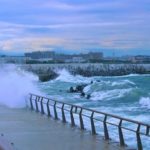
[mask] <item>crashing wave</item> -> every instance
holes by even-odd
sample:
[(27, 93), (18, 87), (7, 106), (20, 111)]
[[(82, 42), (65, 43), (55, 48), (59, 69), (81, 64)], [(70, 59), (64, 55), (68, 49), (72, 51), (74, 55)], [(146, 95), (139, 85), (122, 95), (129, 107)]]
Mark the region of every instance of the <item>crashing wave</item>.
[(84, 77), (79, 75), (75, 75), (75, 76), (70, 74), (66, 69), (61, 69), (63, 70), (59, 70), (56, 72), (60, 75), (54, 80), (57, 81), (67, 82), (74, 83), (89, 83), (89, 78)]
[(31, 73), (24, 71), (20, 69), (14, 65), (2, 65), (0, 71), (0, 85), (1, 83), (0, 90), (0, 104), (3, 105), (13, 108), (17, 108), (24, 107), (26, 106), (25, 101), (26, 96), (30, 93), (32, 92), (35, 93), (39, 93), (38, 89), (36, 88), (34, 83), (37, 81), (38, 81), (38, 77), (34, 75)]

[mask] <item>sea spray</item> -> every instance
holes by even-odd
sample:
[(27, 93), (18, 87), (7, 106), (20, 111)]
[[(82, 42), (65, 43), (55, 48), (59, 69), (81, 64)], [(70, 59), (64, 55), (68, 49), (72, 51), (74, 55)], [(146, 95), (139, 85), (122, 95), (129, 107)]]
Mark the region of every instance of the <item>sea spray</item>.
[(142, 97), (139, 102), (139, 104), (143, 107), (150, 109), (150, 97)]
[(33, 73), (26, 72), (20, 69), (14, 65), (2, 65), (0, 71), (0, 105), (4, 105), (13, 108), (21, 108), (26, 106), (26, 104), (25, 100), (28, 95), (30, 92), (35, 93), (39, 93), (39, 92), (34, 83), (38, 81), (38, 77), (32, 74)]
[(65, 69), (60, 69), (62, 70), (57, 70), (57, 74), (60, 75), (54, 80), (57, 81), (67, 82), (74, 83), (89, 83), (90, 82), (89, 79), (91, 78), (84, 77), (80, 75), (75, 75), (75, 76), (70, 73), (69, 72), (69, 71)]

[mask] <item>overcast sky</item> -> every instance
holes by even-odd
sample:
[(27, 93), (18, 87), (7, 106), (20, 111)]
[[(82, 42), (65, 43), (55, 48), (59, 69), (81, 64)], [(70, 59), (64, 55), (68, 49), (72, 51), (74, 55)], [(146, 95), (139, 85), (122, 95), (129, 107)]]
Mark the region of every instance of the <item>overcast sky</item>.
[(40, 50), (53, 50), (73, 52), (85, 52), (89, 50), (103, 51), (107, 55), (112, 55), (114, 52), (116, 55), (137, 54), (150, 54), (150, 0), (0, 0), (0, 51), (7, 52), (22, 52)]

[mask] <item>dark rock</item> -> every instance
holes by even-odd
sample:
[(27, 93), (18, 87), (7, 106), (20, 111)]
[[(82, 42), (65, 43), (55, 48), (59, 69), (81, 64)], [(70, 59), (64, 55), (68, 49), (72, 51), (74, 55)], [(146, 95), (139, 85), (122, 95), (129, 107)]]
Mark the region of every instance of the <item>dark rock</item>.
[(101, 80), (96, 80), (97, 82), (101, 82)]
[(83, 91), (81, 94), (81, 97), (84, 97), (85, 95), (85, 93)]
[(91, 98), (91, 95), (89, 93), (86, 98), (89, 99)]
[(82, 84), (84, 85), (78, 85), (76, 86), (76, 90), (77, 92), (81, 92), (82, 93), (84, 88), (88, 85), (86, 84)]
[(56, 73), (53, 73), (49, 74), (38, 74), (40, 82), (41, 81), (42, 82), (46, 82), (50, 80), (56, 79), (58, 76)]
[(73, 87), (70, 87), (70, 88), (69, 92), (72, 93), (76, 92), (75, 91)]

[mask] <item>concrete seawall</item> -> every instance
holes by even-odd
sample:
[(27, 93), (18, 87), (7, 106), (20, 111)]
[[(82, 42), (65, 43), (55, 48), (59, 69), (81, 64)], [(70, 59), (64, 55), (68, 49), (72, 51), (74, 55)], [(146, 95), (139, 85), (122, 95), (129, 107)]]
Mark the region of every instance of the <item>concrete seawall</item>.
[(99, 64), (90, 64), (86, 63), (88, 64), (42, 64), (22, 65), (21, 67), (26, 70), (34, 73), (39, 75), (40, 78), (41, 76), (41, 81), (43, 78), (43, 81), (49, 79), (53, 79), (57, 77), (58, 76), (57, 71), (58, 70), (64, 69), (68, 70), (71, 74), (75, 75), (78, 74), (86, 77), (95, 76), (118, 76), (132, 74), (150, 74), (150, 64)]

